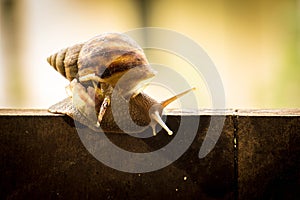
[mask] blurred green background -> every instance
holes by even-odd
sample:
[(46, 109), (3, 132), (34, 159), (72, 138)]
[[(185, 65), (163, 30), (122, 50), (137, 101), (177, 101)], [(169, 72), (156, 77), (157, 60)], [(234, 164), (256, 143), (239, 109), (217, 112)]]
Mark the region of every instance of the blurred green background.
[[(1, 29), (0, 52), (0, 107), (22, 107), (45, 108), (62, 99), (66, 96), (64, 87), (69, 83), (50, 67), (46, 61), (47, 56), (63, 48), (86, 40), (100, 33), (114, 31), (123, 32), (136, 28), (150, 26), (166, 28), (179, 32), (191, 38), (203, 47), (215, 64), (223, 81), (228, 108), (300, 108), (300, 0), (247, 0), (243, 1), (233, 0), (199, 0), (195, 1), (183, 0), (116, 0), (112, 1), (96, 0), (1, 0), (0, 7), (0, 25)], [(205, 103), (199, 107), (206, 107)]]

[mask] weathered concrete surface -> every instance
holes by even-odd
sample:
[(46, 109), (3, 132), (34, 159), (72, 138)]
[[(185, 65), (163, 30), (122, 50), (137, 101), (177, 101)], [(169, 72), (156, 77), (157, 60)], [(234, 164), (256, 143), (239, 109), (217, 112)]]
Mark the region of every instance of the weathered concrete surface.
[[(0, 172), (1, 176), (0, 181), (0, 199), (234, 199), (235, 193), (236, 177), (234, 176), (233, 115), (227, 115), (222, 134), (215, 147), (205, 158), (199, 159), (198, 155), (200, 147), (210, 124), (211, 116), (207, 115), (173, 116), (168, 117), (167, 122), (174, 131), (179, 125), (180, 119), (188, 118), (188, 123), (183, 134), (189, 134), (189, 127), (200, 118), (199, 126), (196, 137), (189, 149), (174, 163), (162, 169), (152, 172), (136, 174), (117, 171), (101, 163), (90, 154), (83, 145), (75, 129), (73, 120), (66, 116), (49, 114), (44, 111), (21, 111), (17, 112), (4, 110), (0, 114)], [(145, 139), (131, 137), (127, 135), (107, 135), (114, 143), (125, 149), (135, 152), (148, 152), (160, 148), (173, 138), (165, 133), (159, 133), (156, 137)]]
[(239, 199), (300, 199), (300, 113), (300, 109), (288, 110), (242, 110), (238, 112), (238, 125), (237, 129), (238, 143), (238, 177)]

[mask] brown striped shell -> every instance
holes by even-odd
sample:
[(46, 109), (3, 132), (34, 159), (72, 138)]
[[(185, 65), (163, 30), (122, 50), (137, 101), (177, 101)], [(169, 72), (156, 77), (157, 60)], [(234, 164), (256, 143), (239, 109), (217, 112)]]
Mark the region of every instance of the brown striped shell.
[(78, 63), (77, 65), (79, 53), (83, 45), (84, 44), (76, 44), (76, 45), (63, 49), (47, 58), (48, 63), (56, 70), (70, 81), (77, 77), (78, 70)]
[[(186, 91), (162, 102), (158, 102), (142, 92), (141, 82), (154, 76), (155, 72), (151, 67), (148, 62), (141, 47), (133, 40), (124, 34), (116, 33), (107, 33), (99, 35), (84, 43), (75, 45), (60, 51), (47, 58), (49, 63), (61, 74), (71, 82), (68, 88), (71, 90), (70, 97), (52, 106), (48, 111), (56, 113), (64, 113), (93, 129), (97, 132), (99, 125), (106, 132), (120, 133), (124, 130), (119, 125), (126, 127), (126, 132), (140, 132), (140, 128), (132, 125), (131, 121), (140, 126), (145, 127), (149, 126), (153, 129), (153, 134), (156, 135), (155, 125), (160, 124), (171, 136), (172, 132), (161, 119), (162, 111), (167, 105), (191, 90)], [(112, 99), (113, 92), (117, 87), (118, 94)], [(113, 103), (122, 101), (122, 105)], [(118, 109), (113, 115), (113, 108)], [(129, 103), (129, 110), (127, 113), (128, 108), (127, 103)], [(117, 124), (115, 119), (119, 119)]]
[(51, 65), (60, 73), (70, 81), (77, 77), (83, 77), (93, 73), (98, 77), (100, 82), (107, 83), (114, 86), (121, 76), (129, 70), (134, 68), (139, 69), (140, 75), (135, 77), (137, 79), (136, 82), (153, 77), (155, 73), (148, 63), (143, 51), (136, 42), (124, 34), (116, 33), (106, 33), (97, 36), (82, 44), (78, 44), (62, 50), (57, 53), (52, 55), (47, 59), (50, 65)]

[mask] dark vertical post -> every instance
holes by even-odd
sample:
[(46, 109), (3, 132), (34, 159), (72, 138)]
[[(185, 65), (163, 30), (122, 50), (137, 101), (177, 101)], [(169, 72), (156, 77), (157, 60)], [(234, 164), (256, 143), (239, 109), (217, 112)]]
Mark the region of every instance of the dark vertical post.
[[(141, 28), (146, 27), (152, 26), (150, 24), (150, 18), (152, 10), (152, 5), (151, 0), (136, 0), (137, 6), (138, 4), (139, 11), (140, 15), (139, 13)], [(146, 44), (147, 46), (149, 36), (148, 36), (146, 31), (143, 32), (144, 44)]]
[(151, 1), (147, 0), (136, 0), (136, 2), (139, 8), (140, 17), (141, 25), (142, 27), (146, 27), (149, 26), (149, 16), (151, 12)]
[(23, 67), (20, 61), (20, 47), (19, 43), (20, 41), (18, 37), (20, 35), (19, 31), (19, 27), (20, 23), (18, 20), (16, 5), (19, 1), (11, 0), (1, 0), (1, 14), (0, 19), (2, 20), (1, 25), (1, 38), (3, 46), (2, 47), (4, 60), (4, 64), (5, 68), (4, 67), (5, 77), (4, 75), (6, 86), (5, 84), (6, 98), (6, 102), (10, 102), (10, 105), (17, 106), (22, 106), (22, 102), (24, 99), (24, 93), (22, 89), (22, 79), (21, 68)]

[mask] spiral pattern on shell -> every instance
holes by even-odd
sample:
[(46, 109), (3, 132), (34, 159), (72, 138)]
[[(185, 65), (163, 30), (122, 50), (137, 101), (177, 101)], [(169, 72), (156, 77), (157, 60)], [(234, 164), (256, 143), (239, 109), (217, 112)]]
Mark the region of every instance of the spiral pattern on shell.
[(81, 49), (84, 44), (77, 44), (73, 46), (68, 48), (63, 49), (47, 58), (48, 63), (56, 70), (70, 81), (74, 79), (77, 75), (78, 71), (78, 65), (77, 65), (79, 53)]
[(150, 77), (155, 75), (155, 73), (150, 66), (143, 51), (136, 42), (124, 34), (116, 33), (105, 33), (97, 36), (84, 43), (75, 45), (68, 48), (63, 49), (47, 58), (49, 64), (55, 68), (56, 70), (70, 81), (77, 77), (76, 76), (82, 77), (89, 74), (94, 74), (100, 77), (101, 79), (115, 83), (117, 81), (111, 79), (133, 68), (140, 68), (145, 76)]

